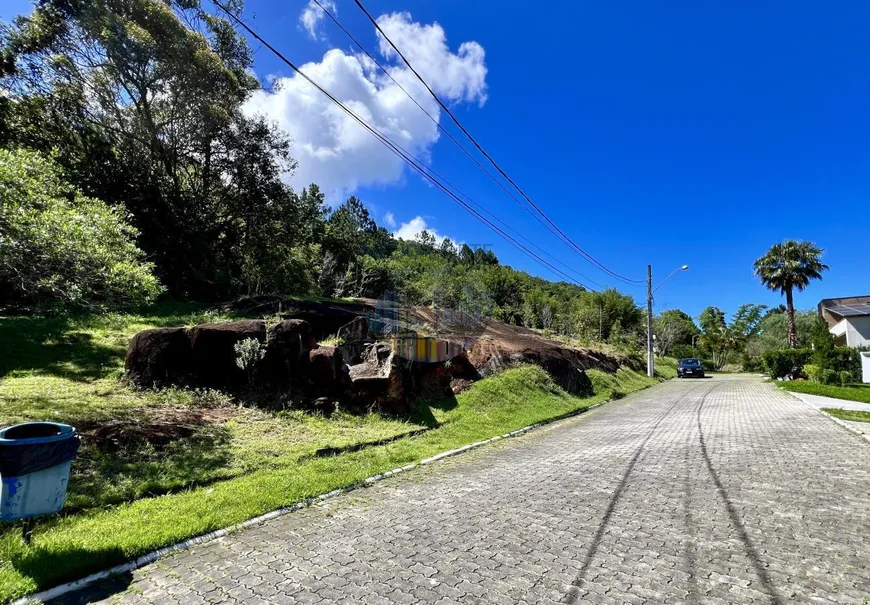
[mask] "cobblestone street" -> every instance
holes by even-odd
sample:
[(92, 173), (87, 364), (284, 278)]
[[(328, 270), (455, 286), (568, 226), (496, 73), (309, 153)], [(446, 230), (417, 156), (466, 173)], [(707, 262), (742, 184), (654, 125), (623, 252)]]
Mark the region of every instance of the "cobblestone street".
[(671, 381), (580, 416), (374, 485), (169, 557), (121, 578), (66, 597), (62, 602), (179, 603), (368, 603), (508, 604), (517, 603), (870, 603), (870, 445), (797, 399), (751, 376), (719, 376), (704, 380)]

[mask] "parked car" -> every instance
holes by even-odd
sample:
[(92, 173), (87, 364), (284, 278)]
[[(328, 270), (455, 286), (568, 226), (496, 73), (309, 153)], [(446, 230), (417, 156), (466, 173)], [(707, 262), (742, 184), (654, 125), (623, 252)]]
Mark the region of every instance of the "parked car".
[(679, 361), (677, 368), (677, 378), (694, 377), (702, 378), (705, 376), (703, 366), (700, 360), (696, 358), (686, 358)]

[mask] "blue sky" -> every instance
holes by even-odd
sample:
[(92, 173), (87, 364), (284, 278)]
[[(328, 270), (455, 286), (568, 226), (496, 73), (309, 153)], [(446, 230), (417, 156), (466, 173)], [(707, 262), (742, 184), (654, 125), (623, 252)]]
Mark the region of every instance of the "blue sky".
[[(870, 4), (678, 2), (574, 3), (533, 7), (527, 3), (369, 0), (365, 4), (376, 17), (409, 10), (410, 16), (392, 18), (391, 28), (414, 55), (430, 61), (422, 70), (468, 129), (550, 217), (582, 247), (617, 272), (641, 280), (650, 262), (658, 281), (684, 262), (692, 269), (676, 276), (657, 294), (657, 308), (680, 308), (695, 316), (710, 303), (730, 312), (746, 301), (777, 305), (781, 297), (762, 288), (752, 274), (752, 262), (772, 244), (785, 238), (809, 239), (823, 247), (831, 272), (796, 298), (797, 307), (812, 307), (823, 297), (870, 294), (868, 259), (870, 135), (866, 101), (870, 95), (870, 39), (866, 35)], [(307, 32), (299, 21), (307, 1), (250, 1), (245, 8), (248, 21), (292, 60), (304, 64), (344, 100), (355, 103), (465, 193), (584, 276), (642, 297), (644, 290), (618, 284), (553, 239), (444, 137), (436, 140), (432, 124), (354, 57), (350, 41), (326, 19)], [(400, 229), (422, 225), (460, 242), (491, 245), (503, 262), (551, 279), (555, 276), (510, 246), (443, 195), (383, 156), (376, 143), (349, 129), (297, 80), (284, 80), (282, 92), (263, 96), (253, 105), (281, 123), (294, 137), (302, 178), (317, 178), (336, 202), (352, 192), (365, 201), (381, 223), (389, 211)], [(351, 0), (335, 0), (338, 17), (372, 52), (379, 47), (373, 30)], [(292, 75), (266, 48), (257, 50), (255, 70), (260, 77)], [(438, 111), (392, 58), (379, 55), (427, 108)], [(0, 8), (2, 19), (29, 6), (15, 0)], [(455, 131), (442, 114), (441, 124)]]

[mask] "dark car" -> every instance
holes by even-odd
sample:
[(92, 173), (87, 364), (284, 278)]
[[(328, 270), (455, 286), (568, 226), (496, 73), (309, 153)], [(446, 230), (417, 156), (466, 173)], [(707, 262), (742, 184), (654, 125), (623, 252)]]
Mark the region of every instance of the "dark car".
[(699, 359), (695, 358), (687, 358), (679, 361), (677, 368), (677, 378), (694, 377), (703, 378), (705, 376), (703, 366)]

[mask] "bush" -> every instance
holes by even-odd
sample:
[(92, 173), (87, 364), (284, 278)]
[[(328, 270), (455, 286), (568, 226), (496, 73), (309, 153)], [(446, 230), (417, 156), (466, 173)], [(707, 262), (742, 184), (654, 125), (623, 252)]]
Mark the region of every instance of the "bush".
[(839, 381), (841, 386), (846, 386), (852, 379), (852, 373), (846, 370), (842, 370), (838, 372)]
[(760, 372), (764, 370), (764, 365), (763, 361), (761, 357), (756, 357), (744, 356), (742, 362), (742, 370), (745, 372)]
[(822, 383), (822, 369), (820, 366), (813, 364), (806, 364), (803, 368), (804, 373), (805, 373), (810, 381), (818, 383)]
[(266, 346), (255, 338), (248, 338), (235, 343), (234, 348), (236, 355), (236, 365), (247, 373), (249, 385), (253, 385), (253, 374), (254, 368), (258, 362), (262, 360), (265, 355)]
[(838, 373), (831, 369), (825, 368), (821, 370), (821, 383), (828, 385), (833, 384)]
[(813, 352), (811, 349), (799, 349), (781, 349), (767, 352), (763, 356), (764, 367), (768, 375), (772, 378), (782, 378), (791, 372), (793, 368), (801, 369), (805, 366), (811, 357)]
[(851, 380), (858, 380), (861, 375), (861, 359), (859, 349), (851, 347), (836, 347), (833, 352), (831, 369), (837, 372), (848, 372), (851, 376)]
[(144, 253), (133, 243), (138, 233), (128, 222), (122, 210), (111, 207), (99, 200), (87, 197), (63, 181), (60, 169), (52, 160), (32, 151), (0, 149), (0, 294), (0, 303), (22, 308), (38, 309), (65, 306), (99, 310), (128, 307), (150, 302), (163, 290), (152, 273), (153, 265), (144, 261)]

